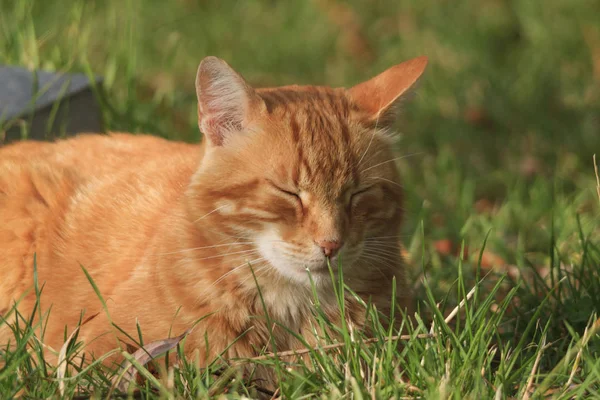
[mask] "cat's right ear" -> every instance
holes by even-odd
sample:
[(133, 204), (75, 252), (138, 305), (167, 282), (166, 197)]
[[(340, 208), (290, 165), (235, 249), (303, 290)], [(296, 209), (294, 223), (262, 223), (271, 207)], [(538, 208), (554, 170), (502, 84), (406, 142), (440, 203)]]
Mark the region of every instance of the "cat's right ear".
[(390, 68), (371, 79), (365, 82), (359, 84), (351, 88), (347, 91), (351, 98), (370, 122), (374, 122), (380, 125), (392, 124), (396, 117), (400, 100), (405, 97), (415, 85), (423, 73), (427, 65), (428, 61), (427, 57), (422, 56), (404, 62)]
[(226, 62), (216, 57), (210, 56), (203, 59), (199, 66), (196, 78), (196, 90), (198, 102), (198, 123), (201, 132), (213, 146), (222, 146), (230, 135), (243, 131), (256, 112), (261, 110), (265, 107), (263, 101), (238, 73), (233, 70)]

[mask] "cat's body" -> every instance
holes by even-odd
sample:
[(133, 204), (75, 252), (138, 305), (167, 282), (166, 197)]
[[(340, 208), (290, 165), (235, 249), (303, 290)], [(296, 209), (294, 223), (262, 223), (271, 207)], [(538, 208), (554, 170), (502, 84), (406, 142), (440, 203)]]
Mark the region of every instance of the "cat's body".
[[(30, 316), (34, 303), (34, 253), (36, 258), (42, 313), (49, 313), (43, 343), (58, 350), (64, 342), (65, 326), (67, 334), (76, 328), (82, 312), (99, 315), (82, 328), (80, 338), (87, 343), (86, 349), (99, 356), (129, 340), (111, 326), (100, 301), (82, 268), (89, 272), (106, 303), (112, 322), (136, 339), (138, 323), (145, 342), (177, 335), (197, 324), (186, 341), (186, 352), (199, 351), (201, 361), (209, 360), (241, 336), (225, 355), (250, 357), (269, 344), (264, 307), (272, 319), (311, 340), (311, 309), (314, 296), (305, 268), (310, 269), (322, 308), (335, 321), (340, 314), (329, 277), (327, 258), (337, 269), (339, 253), (346, 283), (364, 299), (373, 301), (384, 314), (390, 310), (393, 277), (396, 278), (399, 305), (410, 308), (410, 292), (406, 285), (397, 237), (401, 219), (401, 190), (388, 137), (375, 129), (391, 105), (420, 75), (426, 63), (420, 58), (397, 66), (372, 80), (349, 90), (308, 87), (253, 90), (223, 62), (213, 58), (202, 63), (198, 73), (199, 123), (207, 138), (200, 146), (176, 143), (153, 137), (118, 134), (81, 136), (56, 143), (20, 143), (0, 149), (0, 315), (6, 315), (16, 301), (21, 315)], [(302, 346), (287, 331), (277, 328), (273, 329), (278, 350)], [(360, 327), (364, 312), (355, 300), (347, 298), (348, 316)], [(5, 324), (0, 326), (0, 344), (4, 346), (13, 335)]]

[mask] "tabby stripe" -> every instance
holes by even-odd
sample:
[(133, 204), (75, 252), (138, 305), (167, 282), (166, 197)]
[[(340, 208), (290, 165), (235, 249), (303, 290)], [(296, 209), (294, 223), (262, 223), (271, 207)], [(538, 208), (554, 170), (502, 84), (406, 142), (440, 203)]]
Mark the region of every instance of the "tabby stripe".
[(288, 109), (288, 104), (285, 95), (278, 90), (276, 91), (271, 92), (273, 97), (274, 97), (275, 101), (280, 108), (281, 108), (284, 115), (287, 115), (289, 110)]
[(266, 106), (269, 113), (272, 113), (275, 108), (276, 108), (277, 102), (275, 98), (272, 95), (273, 92), (262, 92), (261, 91), (260, 96), (263, 100), (264, 101)]
[(246, 193), (257, 190), (260, 186), (260, 182), (258, 179), (254, 179), (247, 182), (239, 184), (232, 185), (216, 190), (210, 190), (209, 193), (212, 196), (217, 196), (225, 198), (230, 198), (233, 194), (237, 198), (240, 192)]
[(290, 122), (290, 127), (292, 132), (292, 136), (295, 143), (299, 143), (300, 139), (300, 129), (297, 118), (297, 115), (293, 115)]

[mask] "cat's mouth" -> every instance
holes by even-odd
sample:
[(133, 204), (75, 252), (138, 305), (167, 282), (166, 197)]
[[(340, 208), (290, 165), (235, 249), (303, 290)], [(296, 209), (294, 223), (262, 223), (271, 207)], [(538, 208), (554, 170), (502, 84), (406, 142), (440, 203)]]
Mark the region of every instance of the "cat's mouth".
[(330, 269), (335, 273), (338, 268), (337, 262), (318, 260), (303, 261), (299, 260), (287, 260), (277, 259), (270, 262), (273, 268), (281, 275), (293, 281), (301, 284), (310, 286), (313, 284), (320, 285), (330, 274)]
[(319, 285), (324, 282), (328, 281), (332, 272), (335, 274), (343, 265), (346, 269), (355, 259), (355, 249), (344, 248), (329, 257), (325, 256), (321, 248), (316, 247), (299, 249), (300, 248), (292, 248), (288, 245), (282, 245), (282, 241), (280, 237), (271, 234), (265, 236), (258, 241), (257, 245), (261, 254), (281, 276), (285, 277), (297, 283), (310, 286), (312, 282)]
[(331, 274), (337, 274), (337, 271), (342, 268), (343, 259), (339, 256), (335, 256), (330, 258), (317, 259), (300, 261), (300, 260), (289, 261), (285, 263), (273, 265), (278, 272), (284, 276), (305, 284), (309, 284), (313, 283), (318, 284), (325, 281), (329, 281)]

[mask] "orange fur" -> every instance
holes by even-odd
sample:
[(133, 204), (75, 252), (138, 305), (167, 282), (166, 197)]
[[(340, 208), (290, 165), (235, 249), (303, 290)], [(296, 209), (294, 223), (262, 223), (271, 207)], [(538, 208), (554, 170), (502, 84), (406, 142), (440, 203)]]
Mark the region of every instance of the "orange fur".
[[(83, 309), (86, 315), (101, 313), (80, 332), (88, 351), (98, 356), (129, 341), (112, 327), (81, 267), (89, 271), (105, 300), (113, 322), (136, 338), (136, 322), (141, 326), (145, 342), (173, 336), (193, 326), (204, 315), (186, 341), (186, 354), (198, 350), (203, 361), (212, 358), (243, 334), (227, 353), (227, 357), (252, 356), (268, 344), (269, 332), (252, 270), (271, 318), (308, 338), (311, 334), (310, 314), (313, 295), (305, 269), (310, 269), (323, 309), (335, 320), (339, 315), (326, 264), (328, 254), (335, 271), (340, 256), (347, 284), (366, 300), (370, 299), (384, 312), (389, 311), (392, 277), (397, 279), (399, 304), (410, 308), (410, 291), (407, 287), (397, 239), (402, 215), (402, 192), (388, 135), (379, 121), (423, 72), (426, 62), (423, 57), (395, 66), (372, 80), (350, 89), (294, 86), (254, 90), (221, 60), (209, 57), (201, 65), (198, 72), (199, 124), (206, 138), (201, 145), (176, 143), (154, 137), (114, 133), (107, 135), (84, 135), (54, 143), (24, 142), (0, 148), (0, 312), (5, 316), (16, 301), (21, 314), (29, 316), (34, 305), (33, 268), (35, 253), (41, 292), (41, 312), (50, 314), (43, 342), (56, 350), (63, 344), (64, 332), (75, 329)], [(283, 329), (274, 328), (275, 341), (281, 351), (301, 345)], [(349, 314), (359, 326), (362, 320), (360, 308), (348, 297)], [(2, 346), (10, 340), (10, 331), (2, 325), (0, 339)]]

